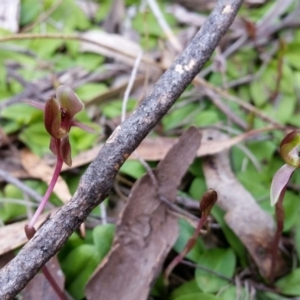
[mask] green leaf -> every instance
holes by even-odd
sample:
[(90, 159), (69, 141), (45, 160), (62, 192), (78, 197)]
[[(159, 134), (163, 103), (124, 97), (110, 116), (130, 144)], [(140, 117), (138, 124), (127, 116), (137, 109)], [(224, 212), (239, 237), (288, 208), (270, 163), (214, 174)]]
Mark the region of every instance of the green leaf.
[(127, 160), (122, 166), (120, 170), (120, 172), (130, 176), (136, 179), (138, 179), (146, 173), (146, 171), (139, 161), (133, 160)]
[[(100, 263), (99, 258), (97, 254), (97, 252), (96, 251), (93, 255), (89, 256), (89, 258), (85, 261), (85, 265), (84, 267), (76, 277), (67, 287), (68, 290), (73, 297), (77, 300), (82, 299), (84, 296), (84, 292), (85, 286), (91, 276), (99, 264)], [(89, 246), (91, 245), (87, 245), (85, 246)]]
[[(68, 274), (65, 270), (66, 266), (64, 263), (65, 268), (63, 269), (69, 277), (72, 277), (72, 281), (68, 284), (67, 282), (67, 288), (70, 293), (76, 300), (81, 300), (84, 296), (84, 289), (87, 282), (99, 264), (101, 260), (99, 256), (98, 252), (95, 246), (91, 245), (83, 245), (74, 249), (65, 260), (69, 265)], [(72, 260), (70, 259), (72, 254)]]
[(189, 193), (191, 197), (195, 199), (199, 199), (200, 200), (202, 196), (207, 190), (207, 187), (204, 178), (197, 177), (192, 181), (191, 185), (189, 189)]
[(8, 107), (2, 110), (1, 109), (0, 115), (1, 117), (18, 122), (20, 124), (20, 128), (22, 125), (26, 125), (36, 120), (42, 120), (42, 112), (31, 106), (25, 103), (19, 103), (21, 104), (16, 104)]
[(85, 267), (90, 258), (94, 256), (98, 252), (95, 246), (91, 245), (83, 244), (73, 249), (63, 261), (62, 260), (61, 266), (63, 271), (66, 276), (66, 285), (69, 285), (81, 272)]
[[(236, 258), (234, 253), (232, 249), (228, 249), (214, 248), (216, 249), (211, 249), (201, 254), (199, 259), (198, 264), (204, 267), (220, 274), (229, 278), (233, 278), (236, 262)], [(205, 292), (213, 293), (218, 291), (228, 284), (228, 281), (219, 277), (200, 268), (197, 268), (195, 274), (196, 278), (199, 288)]]
[[(164, 32), (161, 28), (155, 17), (152, 13), (143, 13), (145, 14), (139, 13), (141, 14), (137, 14), (132, 23), (134, 29), (138, 32), (143, 34), (147, 31), (150, 36), (153, 35), (157, 37), (165, 37), (165, 33)], [(164, 18), (169, 25), (172, 26), (176, 25), (176, 19), (171, 14), (165, 13), (165, 8), (161, 7), (164, 17)]]
[[(77, 55), (75, 63), (76, 65), (81, 67), (91, 72), (99, 68), (99, 67), (104, 61), (104, 57), (98, 54), (92, 53), (83, 53), (85, 54), (81, 54)], [(100, 85), (102, 84), (97, 84)]]
[[(251, 82), (250, 86), (250, 90), (251, 96), (256, 106), (260, 107), (267, 102), (277, 89), (278, 71), (278, 61), (273, 60), (268, 66), (265, 70), (261, 77)], [(281, 77), (279, 91), (286, 94), (293, 95), (294, 85), (294, 77), (293, 72), (289, 66), (283, 63), (282, 70), (282, 75)]]
[(93, 239), (95, 246), (97, 249), (101, 258), (102, 259), (109, 251), (111, 247), (113, 241), (115, 230), (115, 225), (113, 224), (104, 224), (106, 225), (102, 225), (96, 226), (93, 230)]
[(211, 294), (203, 293), (192, 293), (194, 294), (190, 294), (183, 296), (181, 296), (177, 298), (174, 298), (174, 300), (222, 300), (222, 298), (216, 296)]
[(164, 130), (168, 131), (169, 130), (175, 128), (180, 125), (181, 125), (183, 121), (187, 119), (197, 108), (196, 104), (190, 103), (167, 114), (162, 120), (163, 126), (164, 126)]
[[(98, 133), (94, 134), (95, 133), (88, 133), (80, 128), (74, 127), (73, 126), (70, 132), (70, 136), (72, 151), (73, 149), (75, 153), (92, 148), (96, 143), (99, 137)], [(87, 122), (83, 122), (85, 126), (86, 125), (94, 129), (96, 133), (98, 130), (99, 132), (99, 127), (94, 123)]]
[(298, 218), (296, 219), (295, 228), (295, 237), (294, 235), (295, 243), (296, 250), (297, 252), (298, 260), (300, 260), (300, 218)]
[[(92, 234), (94, 245), (86, 244), (81, 245), (77, 238), (74, 243), (75, 247), (62, 261), (61, 263), (62, 269), (66, 276), (66, 285), (68, 290), (75, 299), (82, 299), (84, 296), (84, 289), (87, 282), (99, 264), (111, 248), (114, 232), (115, 225), (108, 224), (95, 227)], [(79, 244), (79, 246), (76, 247), (76, 244)]]
[(40, 14), (40, 5), (32, 5), (32, 0), (23, 0), (21, 1), (20, 18), (20, 25), (22, 26), (26, 25), (31, 22), (33, 22), (36, 17)]
[(50, 153), (49, 147), (50, 141), (50, 137), (46, 131), (43, 123), (34, 123), (26, 128), (19, 134), (19, 138), (28, 148), (32, 150), (36, 155), (41, 156), (46, 153)]
[(279, 103), (279, 105), (277, 109), (277, 114), (275, 117), (275, 119), (284, 124), (287, 123), (289, 123), (290, 120), (293, 116), (295, 111), (297, 100), (297, 99), (294, 95), (292, 96), (284, 96)]
[(63, 23), (63, 25), (64, 33), (72, 32), (74, 29), (83, 30), (87, 29), (90, 24), (90, 23), (87, 18), (83, 11), (79, 8), (73, 0), (64, 0), (60, 6), (56, 11), (52, 13), (51, 18), (59, 24)]
[(273, 141), (262, 141), (264, 142), (259, 141), (261, 142), (253, 142), (249, 143), (248, 147), (249, 149), (254, 155), (257, 159), (263, 163), (266, 159), (268, 161), (272, 159), (277, 148), (278, 148), (278, 144)]
[(218, 296), (223, 300), (244, 299), (247, 299), (248, 295), (248, 294), (245, 289), (245, 288), (238, 287), (233, 285), (231, 285), (219, 291)]
[(260, 107), (261, 106), (266, 103), (269, 97), (269, 94), (267, 88), (265, 84), (262, 80), (256, 79), (258, 80), (254, 80), (250, 85), (250, 91), (251, 97), (256, 106)]
[(174, 300), (182, 296), (186, 296), (190, 294), (193, 294), (201, 292), (200, 288), (199, 288), (197, 283), (195, 279), (184, 283), (173, 291), (171, 295), (169, 300)]
[(73, 233), (60, 251), (58, 255), (60, 261), (64, 261), (63, 260), (74, 248), (79, 247), (79, 246), (84, 244), (84, 240), (75, 232), (76, 233)]
[(30, 49), (38, 53), (40, 57), (50, 59), (54, 54), (57, 49), (62, 46), (63, 42), (63, 40), (59, 39), (32, 39), (30, 45)]
[[(122, 100), (117, 100), (119, 101), (114, 101), (107, 104), (103, 105), (102, 109), (103, 115), (110, 119), (117, 117), (121, 115), (122, 107)], [(133, 110), (137, 103), (135, 99), (129, 99), (127, 104), (127, 108), (126, 111), (129, 112)]]
[(284, 56), (284, 60), (292, 67), (298, 70), (300, 70), (299, 51), (300, 44), (296, 42), (294, 42), (287, 45), (287, 50)]
[(231, 230), (227, 224), (224, 219), (225, 213), (225, 212), (215, 205), (212, 210), (211, 213), (221, 227), (222, 230), (225, 236), (227, 241), (238, 256), (243, 266), (245, 266), (247, 261), (246, 253), (246, 249), (242, 243), (232, 230)]
[(107, 16), (109, 13), (111, 6), (111, 2), (109, 1), (102, 1), (96, 14), (95, 18), (97, 21), (97, 23), (101, 23), (99, 22), (107, 18)]
[(240, 51), (235, 54), (232, 55), (226, 62), (226, 69), (229, 79), (234, 80), (234, 79), (238, 79), (249, 74), (249, 73), (253, 72), (253, 67), (251, 64), (245, 63), (256, 59), (256, 54), (253, 48), (247, 48), (245, 49), (240, 49)]
[(108, 89), (106, 85), (101, 83), (88, 83), (76, 89), (76, 93), (83, 102), (90, 100), (96, 96), (104, 92)]
[[(189, 239), (193, 234), (195, 230), (188, 222), (183, 219), (179, 219), (179, 235), (176, 242), (174, 246), (175, 251), (179, 253), (183, 250), (187, 243)], [(195, 245), (189, 252), (185, 257), (195, 262), (198, 261), (201, 254), (204, 251), (205, 247), (201, 237), (198, 237), (198, 238)]]
[(293, 193), (289, 191), (288, 190), (285, 194), (283, 204), (285, 214), (284, 225), (284, 230), (282, 231), (286, 232), (290, 230), (296, 223), (299, 218), (300, 207), (299, 196), (298, 196)]
[(287, 298), (277, 294), (269, 292), (265, 292), (257, 291), (256, 298), (255, 300), (288, 300), (292, 298)]
[(189, 168), (189, 172), (196, 177), (204, 178), (202, 166), (202, 162), (201, 158), (196, 158), (192, 164), (191, 164)]
[(194, 119), (194, 125), (197, 126), (201, 127), (202, 126), (206, 126), (220, 122), (220, 113), (214, 110), (208, 110), (200, 112), (199, 113)]
[(283, 294), (293, 296), (300, 296), (300, 283), (299, 285), (300, 279), (300, 268), (296, 269), (294, 269), (291, 273), (284, 277), (280, 279), (275, 283), (276, 287), (278, 287)]
[(151, 293), (150, 291), (151, 296), (156, 297), (160, 297), (162, 295), (166, 294), (167, 290), (167, 286), (164, 283), (163, 275), (161, 273), (156, 280), (153, 287), (152, 286)]
[[(7, 202), (1, 202), (0, 200), (0, 219), (4, 222), (8, 221), (18, 216), (26, 214), (26, 207), (25, 205)], [(22, 201), (23, 197), (22, 193), (18, 188), (11, 184), (7, 184), (4, 189), (3, 198), (10, 199), (17, 199), (21, 201)], [(2, 194), (0, 194), (0, 198), (2, 198)]]
[[(270, 196), (269, 195), (270, 189), (269, 185), (264, 183), (264, 174), (263, 172), (259, 172), (255, 169), (252, 167), (244, 171), (240, 172), (237, 173), (236, 176), (238, 179), (243, 185), (252, 195), (255, 199), (259, 199)], [(255, 180), (249, 180), (249, 178), (255, 178)], [(271, 183), (271, 178), (270, 181)]]

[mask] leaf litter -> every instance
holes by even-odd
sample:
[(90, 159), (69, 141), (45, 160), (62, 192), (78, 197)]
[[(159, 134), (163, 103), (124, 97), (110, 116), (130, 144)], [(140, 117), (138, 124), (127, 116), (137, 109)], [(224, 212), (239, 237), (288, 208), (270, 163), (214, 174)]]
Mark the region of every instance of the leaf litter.
[(194, 158), (200, 143), (200, 134), (198, 130), (192, 127), (181, 136), (178, 141), (169, 151), (166, 156), (153, 171), (156, 181), (155, 183), (148, 173), (135, 183), (132, 189), (126, 206), (117, 225), (115, 237), (111, 252), (94, 273), (86, 287), (86, 294), (88, 299), (93, 299), (97, 297), (105, 299), (128, 299), (137, 300), (146, 299), (152, 285), (161, 268), (166, 256), (177, 238), (178, 232), (177, 218), (168, 212), (168, 207), (160, 199), (160, 195), (165, 197), (174, 203), (180, 182)]
[[(207, 185), (215, 189), (218, 193), (218, 200), (217, 205), (221, 207), (225, 212), (225, 221), (232, 230), (243, 243), (249, 252), (256, 264), (261, 274), (265, 278), (271, 278), (271, 274), (272, 248), (275, 231), (275, 224), (271, 215), (262, 210), (250, 193), (241, 184), (235, 177), (230, 165), (229, 152), (225, 150), (220, 153), (213, 155), (206, 156), (203, 160), (203, 170)], [(203, 144), (206, 141), (221, 141), (227, 139), (227, 135), (215, 130), (208, 130), (203, 132)], [(277, 264), (280, 268), (283, 264), (282, 257), (279, 256)]]
[[(221, 127), (232, 123), (246, 132), (234, 137), (225, 136), (220, 139), (216, 132), (216, 140), (203, 140), (201, 147), (197, 151), (197, 156), (203, 158), (205, 182), (200, 181), (201, 171), (196, 171), (200, 191), (205, 183), (208, 187), (217, 186), (220, 197), (219, 205), (225, 212), (225, 222), (221, 214), (213, 213), (214, 217), (209, 219), (212, 234), (207, 237), (213, 240), (216, 226), (220, 226), (224, 229), (227, 223), (247, 248), (262, 275), (267, 278), (269, 273), (269, 243), (274, 227), (269, 208), (266, 215), (254, 201), (254, 197), (238, 181), (230, 166), (229, 149), (239, 143), (261, 138), (263, 131), (267, 132), (274, 131), (269, 137), (277, 142), (277, 128), (286, 129), (291, 126), (299, 126), (299, 107), (294, 105), (297, 92), (297, 84), (292, 80), (298, 78), (298, 42), (297, 33), (290, 43), (293, 34), (297, 32), (299, 7), (295, 1), (277, 2), (267, 2), (263, 0), (247, 0), (241, 14), (237, 17), (209, 65), (201, 71), (202, 78), (198, 77), (193, 81), (200, 96), (202, 91), (226, 118), (222, 118)], [(39, 162), (42, 168), (29, 163), (37, 153), (40, 157), (44, 152), (38, 152), (35, 147), (26, 150), (20, 145), (20, 141), (28, 147), (34, 140), (27, 142), (18, 138), (18, 130), (26, 131), (37, 117), (23, 123), (18, 120), (19, 127), (9, 127), (7, 132), (7, 120), (4, 116), (5, 110), (23, 99), (37, 100), (43, 102), (53, 95), (57, 83), (68, 84), (75, 88), (91, 83), (104, 82), (104, 91), (99, 88), (95, 93), (90, 93), (86, 100), (90, 116), (98, 120), (99, 110), (119, 100), (129, 80), (122, 81), (124, 74), (130, 71), (135, 59), (137, 51), (143, 50), (143, 32), (135, 29), (141, 39), (130, 38), (132, 31), (123, 31), (124, 20), (129, 21), (123, 1), (113, 1), (112, 8), (107, 10), (106, 17), (98, 19), (95, 3), (84, 3), (83, 13), (105, 23), (106, 33), (89, 30), (82, 26), (83, 22), (80, 16), (75, 14), (76, 22), (80, 24), (80, 30), (96, 43), (83, 42), (77, 50), (67, 40), (59, 41), (59, 47), (49, 56), (43, 56), (43, 47), (24, 48), (22, 44), (7, 44), (18, 59), (3, 63), (3, 73), (7, 72), (12, 92), (9, 97), (3, 96), (0, 105), (0, 118), (4, 118), (5, 122), (0, 124), (0, 168), (20, 179), (35, 178), (47, 182), (47, 173), (53, 165), (53, 160), (48, 156), (41, 158)], [(154, 31), (157, 22), (154, 17), (155, 23), (149, 26), (150, 36), (149, 41), (152, 47), (153, 35), (159, 41), (150, 52), (147, 46), (135, 83), (134, 97), (142, 98), (146, 85), (151, 86), (156, 77), (165, 69), (176, 56), (172, 41), (158, 33)], [(176, 0), (169, 8), (177, 22), (186, 27), (176, 37), (182, 46), (186, 44), (207, 17), (203, 12), (210, 10), (215, 1), (186, 1)], [(178, 136), (185, 124), (178, 122), (173, 131), (164, 131), (163, 125), (159, 123), (155, 131), (156, 137), (147, 137), (137, 151), (142, 158), (150, 163), (163, 160), (168, 156), (167, 152), (177, 143), (178, 139), (166, 135)], [(57, 188), (59, 199), (67, 201), (71, 198), (67, 183), (78, 180), (79, 168), (91, 162), (101, 148), (103, 139), (99, 138), (95, 144), (77, 150), (72, 169), (64, 166), (65, 173)], [(0, 227), (1, 242), (0, 253), (5, 253), (22, 245), (26, 239), (22, 235), (22, 221)], [(50, 15), (45, 19), (29, 17), (37, 13), (26, 14), (31, 21), (24, 21), (25, 13), (20, 20), (26, 24), (21, 29), (52, 26), (57, 29), (59, 24), (60, 5), (58, 0), (49, 9)], [(283, 72), (284, 76), (293, 85), (291, 89), (282, 77), (279, 85), (274, 88), (274, 78), (269, 83), (262, 70), (266, 69), (278, 78), (281, 71), (277, 63), (276, 51), (279, 47), (276, 42), (276, 35), (286, 38), (283, 42), (287, 50), (283, 55), (283, 69), (290, 68), (293, 73)], [(299, 278), (296, 270), (281, 280), (278, 285), (284, 294), (300, 295), (292, 283)], [(293, 231), (289, 230), (282, 241), (286, 251), (292, 257), (294, 246)], [(120, 121), (118, 117), (113, 120), (103, 114), (101, 124), (106, 129), (105, 137)], [(297, 211), (298, 207), (294, 204), (287, 207), (287, 218), (290, 224), (294, 224), (291, 211)], [(89, 59), (94, 50), (101, 62), (104, 56), (109, 59), (100, 65)], [(266, 103), (266, 95), (275, 93), (278, 97)], [(75, 27), (68, 28), (69, 18), (65, 18), (66, 12), (62, 10), (66, 28), (73, 30)], [(201, 103), (205, 102), (205, 110), (210, 112), (211, 106), (201, 97)], [(63, 52), (72, 54), (72, 63), (68, 62), (67, 55), (60, 56)], [(38, 64), (32, 67), (28, 61), (31, 56)], [(250, 278), (261, 283), (253, 271)], [(57, 61), (62, 63), (57, 71), (58, 63), (51, 60), (57, 55)], [(201, 123), (200, 127), (212, 125), (214, 122)], [(132, 179), (129, 174), (122, 175), (131, 183)], [(250, 287), (259, 290), (259, 286), (253, 282)], [(189, 121), (188, 126), (197, 122), (192, 117)], [(191, 277), (178, 274), (184, 281)], [(93, 221), (99, 224), (99, 217), (93, 216)], [(32, 73), (43, 74), (32, 79)], [(295, 246), (299, 253), (299, 243), (296, 239)], [(31, 77), (25, 72), (29, 65)], [(116, 183), (119, 189), (125, 188), (120, 183)], [(44, 58), (45, 62), (39, 62), (38, 56)], [(282, 259), (280, 255), (278, 266), (282, 266)], [(246, 286), (248, 281), (242, 278), (242, 283)], [(178, 272), (175, 268), (175, 275), (171, 276), (173, 281)], [(199, 296), (205, 297), (202, 292), (196, 291)], [(235, 275), (240, 277), (238, 266)], [(148, 13), (144, 20), (151, 20)], [(235, 299), (230, 293), (227, 299)], [(251, 52), (250, 48), (255, 50), (256, 56)], [(263, 127), (273, 123), (274, 127)], [(258, 225), (265, 229), (259, 231)], [(242, 67), (247, 61), (247, 68)], [(148, 276), (153, 281), (155, 276)], [(223, 239), (218, 237), (219, 244)], [(27, 152), (23, 158), (23, 150)], [(267, 87), (267, 93), (262, 92)], [(131, 155), (130, 159), (137, 159)], [(261, 297), (268, 297), (264, 293)], [(270, 162), (272, 168), (273, 158)]]

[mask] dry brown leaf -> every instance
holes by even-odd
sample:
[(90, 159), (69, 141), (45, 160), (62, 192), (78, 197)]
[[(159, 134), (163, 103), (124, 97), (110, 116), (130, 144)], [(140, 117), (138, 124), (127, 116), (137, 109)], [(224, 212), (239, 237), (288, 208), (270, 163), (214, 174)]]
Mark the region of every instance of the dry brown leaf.
[[(0, 169), (5, 171), (9, 173), (13, 176), (17, 178), (28, 178), (29, 176), (22, 166), (20, 160), (18, 153), (13, 151), (10, 148), (9, 150), (5, 149), (1, 149), (0, 154), (1, 159), (0, 160)], [(1, 182), (3, 180), (1, 179), (0, 179)]]
[[(41, 159), (27, 149), (23, 149), (21, 152), (21, 161), (22, 165), (27, 172), (31, 177), (39, 179), (43, 181), (49, 185), (53, 175), (53, 168), (48, 165)], [(65, 203), (71, 199), (71, 194), (67, 185), (60, 175), (59, 177), (53, 191), (61, 200)]]
[(137, 181), (132, 189), (128, 202), (122, 214), (120, 222), (117, 226), (116, 233), (112, 249), (107, 257), (98, 268), (87, 284), (86, 291), (87, 299), (119, 299), (142, 300), (147, 299), (152, 284), (161, 269), (166, 256), (176, 240), (178, 233), (178, 226), (176, 217), (169, 213), (164, 203), (160, 201), (159, 195), (174, 201), (177, 193), (177, 189), (183, 176), (194, 158), (200, 143), (200, 132), (195, 128), (191, 128), (183, 134), (154, 171), (157, 184), (153, 183), (151, 176), (147, 174)]
[[(229, 226), (242, 242), (248, 250), (259, 269), (262, 276), (269, 279), (271, 268), (271, 262), (272, 246), (275, 230), (275, 225), (272, 216), (262, 210), (250, 193), (248, 192), (236, 178), (230, 167), (229, 151), (224, 151), (212, 156), (208, 156), (203, 159), (203, 168), (207, 186), (216, 190), (218, 194), (218, 200), (217, 204), (226, 212), (225, 220)], [(213, 143), (217, 146), (219, 142), (221, 145), (228, 141), (228, 136), (216, 130), (208, 130), (203, 132), (203, 144), (207, 142)], [(278, 265), (282, 265), (282, 261), (278, 261)]]
[(107, 33), (103, 31), (99, 30), (91, 30), (93, 31), (88, 31), (80, 35), (83, 37), (98, 43), (100, 41), (103, 47), (91, 43), (81, 42), (81, 52), (92, 52), (100, 54), (117, 60), (133, 66), (135, 58), (139, 52), (143, 51), (141, 47), (138, 43), (131, 41), (127, 38), (118, 34)]
[[(60, 299), (49, 283), (44, 274), (39, 273), (32, 279), (22, 292), (22, 300), (34, 300), (38, 299), (49, 300), (60, 300)], [(64, 275), (60, 267), (58, 260), (56, 256), (53, 256), (47, 264), (47, 268), (62, 290), (64, 287), (64, 279), (65, 281)]]
[[(15, 223), (0, 227), (0, 241), (6, 241), (1, 243), (0, 244), (0, 255), (4, 254), (21, 246), (27, 242), (27, 238), (24, 231), (24, 226), (28, 223), (27, 219), (26, 221), (17, 222)], [(55, 213), (57, 209), (54, 209), (49, 212), (43, 213), (39, 218), (36, 224), (36, 228), (39, 228), (45, 221), (49, 216), (51, 214)]]

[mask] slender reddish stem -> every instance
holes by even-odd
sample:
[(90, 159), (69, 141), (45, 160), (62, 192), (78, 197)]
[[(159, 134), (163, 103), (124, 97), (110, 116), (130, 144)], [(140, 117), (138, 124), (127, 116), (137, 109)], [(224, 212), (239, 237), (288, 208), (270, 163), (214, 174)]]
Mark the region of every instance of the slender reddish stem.
[[(52, 179), (51, 180), (47, 190), (39, 206), (31, 220), (28, 226), (25, 226), (25, 232), (29, 240), (30, 239), (34, 236), (35, 232), (34, 226), (38, 218), (42, 212), (54, 188), (61, 171), (63, 163), (63, 160), (60, 154), (60, 142), (62, 142), (59, 139), (55, 140), (55, 141), (57, 153), (57, 159), (55, 168)], [(44, 275), (58, 296), (61, 300), (66, 300), (68, 299), (64, 292), (59, 286), (47, 267), (45, 264), (42, 268), (42, 271)]]
[(279, 199), (275, 206), (276, 220), (277, 226), (272, 246), (271, 263), (270, 282), (273, 283), (275, 277), (276, 269), (276, 264), (279, 246), (280, 240), (284, 225), (284, 211), (283, 202), (286, 189), (286, 186), (282, 191), (280, 195)]
[(56, 281), (50, 272), (47, 266), (45, 264), (42, 268), (42, 271), (44, 275), (54, 290), (61, 300), (68, 300), (68, 297), (66, 295), (57, 283)]
[(63, 163), (63, 161), (61, 157), (57, 156), (57, 160), (55, 170), (53, 176), (46, 192), (39, 206), (31, 220), (28, 226), (29, 228), (33, 228), (39, 216), (42, 212), (53, 190), (61, 171)]
[(180, 253), (174, 258), (165, 271), (164, 278), (165, 283), (167, 286), (168, 282), (168, 278), (173, 269), (177, 266), (194, 246), (202, 228), (206, 222), (208, 217), (208, 215), (203, 215), (205, 216), (202, 216), (198, 223), (197, 227), (192, 236), (188, 241), (185, 247), (181, 253)]

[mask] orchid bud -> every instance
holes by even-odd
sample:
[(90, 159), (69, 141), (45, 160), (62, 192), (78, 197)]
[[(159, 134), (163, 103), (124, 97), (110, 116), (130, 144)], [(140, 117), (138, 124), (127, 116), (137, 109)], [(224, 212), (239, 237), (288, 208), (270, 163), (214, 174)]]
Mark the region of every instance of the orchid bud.
[(293, 131), (291, 132), (285, 136), (280, 145), (280, 152), (281, 156), (283, 159), (287, 164), (296, 168), (299, 168), (300, 166), (299, 148), (300, 144), (300, 131)]
[(218, 197), (217, 192), (213, 189), (209, 189), (208, 191), (204, 193), (200, 202), (200, 210), (202, 214), (202, 217), (207, 216), (208, 216), (212, 208), (216, 202)]

